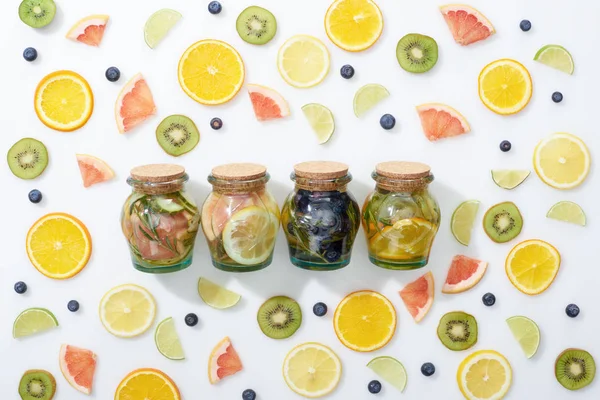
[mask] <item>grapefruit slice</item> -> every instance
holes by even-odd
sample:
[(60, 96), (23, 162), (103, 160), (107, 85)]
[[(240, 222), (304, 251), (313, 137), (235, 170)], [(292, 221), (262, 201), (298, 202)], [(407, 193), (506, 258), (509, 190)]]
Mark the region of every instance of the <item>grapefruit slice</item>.
[(60, 350), (59, 361), (61, 372), (70, 385), (77, 390), (87, 395), (91, 394), (93, 381), (96, 365), (96, 356), (92, 351), (69, 345), (63, 344)]
[(399, 293), (408, 311), (417, 323), (422, 320), (431, 308), (434, 298), (434, 279), (431, 272), (428, 272), (416, 280), (406, 285)]
[(451, 294), (456, 294), (468, 290), (477, 284), (483, 277), (486, 271), (488, 263), (462, 255), (458, 255), (453, 258), (444, 286), (443, 284), (442, 293)]
[(229, 337), (225, 337), (213, 350), (209, 358), (208, 373), (210, 383), (214, 384), (226, 377), (233, 375), (242, 370), (242, 363), (236, 351), (232, 345)]
[(250, 98), (253, 106), (254, 112), (258, 121), (264, 121), (286, 117), (290, 115), (290, 109), (285, 99), (276, 91), (270, 88), (264, 86), (253, 84), (248, 84), (247, 87)]
[(213, 193), (208, 197), (203, 206), (201, 219), (203, 230), (208, 241), (212, 241), (219, 236), (220, 236), (227, 222), (233, 214), (242, 209), (254, 205), (258, 205), (261, 203), (255, 200), (253, 195), (245, 194), (220, 195)]
[(83, 43), (92, 46), (98, 47), (102, 40), (107, 23), (109, 19), (109, 15), (92, 15), (78, 21), (69, 31), (66, 36), (69, 39)]
[(141, 73), (138, 73), (125, 85), (118, 97), (115, 106), (115, 116), (118, 128), (120, 133), (128, 132), (156, 113), (156, 107), (150, 89)]
[(77, 154), (76, 156), (83, 182), (85, 188), (89, 187), (95, 184), (107, 181), (113, 178), (115, 175), (111, 168), (102, 160), (93, 156), (84, 154)]
[(495, 33), (495, 29), (489, 20), (477, 10), (467, 5), (455, 4), (440, 6), (440, 10), (456, 42), (461, 45), (464, 46), (486, 39)]
[(457, 136), (470, 132), (470, 127), (467, 121), (458, 111), (447, 105), (434, 103), (420, 105), (416, 107), (420, 118), (424, 133), (428, 140), (433, 142), (440, 139)]

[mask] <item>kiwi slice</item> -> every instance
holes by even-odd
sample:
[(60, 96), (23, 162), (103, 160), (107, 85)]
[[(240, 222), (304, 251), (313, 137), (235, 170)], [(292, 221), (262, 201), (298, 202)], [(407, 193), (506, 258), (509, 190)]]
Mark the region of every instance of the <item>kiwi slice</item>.
[(478, 328), (476, 319), (471, 315), (461, 311), (456, 311), (445, 314), (441, 319), (438, 326), (437, 333), (440, 340), (448, 349), (455, 351), (459, 351), (468, 349), (474, 345), (477, 341), (478, 335)]
[(172, 115), (165, 118), (158, 126), (156, 130), (156, 138), (159, 144), (167, 154), (174, 156), (179, 156), (189, 152), (194, 149), (199, 142), (200, 138), (200, 134), (194, 122), (186, 116), (182, 115)]
[(275, 16), (269, 11), (261, 7), (255, 6), (250, 6), (241, 12), (236, 21), (236, 28), (239, 35), (243, 40), (251, 44), (260, 45), (266, 44), (275, 36), (277, 29), (277, 24)]
[(397, 59), (401, 67), (408, 72), (417, 73), (423, 73), (428, 71), (436, 65), (438, 58), (438, 45), (434, 39), (425, 35), (412, 33), (406, 35), (400, 39), (397, 45), (396, 52)]
[(297, 331), (301, 324), (302, 320), (302, 313), (299, 304), (294, 300), (285, 296), (277, 296), (271, 298), (264, 303), (260, 308), (257, 315), (257, 320), (260, 328), (265, 335), (273, 339), (284, 339), (290, 337)]
[(594, 380), (596, 369), (595, 362), (591, 354), (584, 350), (575, 348), (570, 348), (562, 352), (557, 358), (555, 364), (555, 375), (558, 382), (567, 389), (572, 390), (578, 390), (590, 384)]
[(46, 168), (49, 159), (47, 150), (44, 144), (36, 139), (28, 138), (23, 138), (13, 145), (9, 150), (7, 156), (8, 165), (14, 175), (22, 179), (33, 179), (39, 176)]
[(28, 370), (23, 375), (19, 384), (19, 393), (22, 400), (50, 400), (53, 398), (56, 391), (56, 382), (54, 377), (50, 372), (43, 370)]
[(54, 0), (23, 0), (19, 7), (19, 16), (22, 21), (29, 26), (35, 28), (41, 28), (51, 23), (55, 16), (56, 12), (56, 6)]
[(523, 223), (523, 218), (517, 206), (511, 202), (504, 202), (492, 206), (486, 213), (483, 220), (483, 226), (486, 233), (491, 240), (498, 243), (504, 243), (513, 239), (519, 235), (522, 229)]

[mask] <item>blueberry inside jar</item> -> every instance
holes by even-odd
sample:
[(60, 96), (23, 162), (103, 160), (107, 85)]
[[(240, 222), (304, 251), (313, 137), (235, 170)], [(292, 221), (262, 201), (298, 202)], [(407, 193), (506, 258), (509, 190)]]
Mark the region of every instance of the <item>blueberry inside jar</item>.
[(347, 185), (352, 179), (347, 165), (336, 162), (315, 161), (297, 164), (290, 178), (295, 182), (295, 188), (285, 201), (282, 212), (282, 224), (286, 234), (291, 262), (301, 268), (313, 270), (333, 270), (345, 267), (350, 262), (352, 248), (360, 223), (360, 208), (353, 196), (347, 190)]

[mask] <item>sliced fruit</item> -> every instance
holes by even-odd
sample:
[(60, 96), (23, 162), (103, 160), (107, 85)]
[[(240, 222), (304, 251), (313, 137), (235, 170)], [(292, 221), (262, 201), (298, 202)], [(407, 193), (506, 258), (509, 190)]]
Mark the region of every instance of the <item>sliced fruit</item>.
[(192, 151), (196, 147), (200, 140), (200, 133), (194, 122), (188, 117), (184, 115), (170, 115), (164, 119), (158, 126), (156, 130), (156, 138), (158, 143), (167, 154), (177, 157)]
[(254, 265), (259, 264), (267, 260), (272, 254), (279, 226), (279, 220), (276, 215), (257, 206), (249, 206), (233, 214), (226, 224), (223, 230), (223, 245), (226, 252), (229, 257), (236, 262), (243, 265)]
[(488, 262), (482, 261), (462, 255), (458, 255), (453, 258), (445, 283), (442, 289), (442, 292), (448, 294), (454, 294), (463, 292), (472, 288), (482, 279), (487, 269)]
[(459, 366), (457, 373), (457, 380), (459, 388), (467, 400), (501, 400), (507, 393), (511, 385), (512, 379), (512, 369), (507, 359), (501, 354), (492, 350), (481, 350), (473, 353), (464, 359)]
[(555, 364), (555, 376), (558, 382), (564, 387), (569, 390), (579, 390), (589, 385), (594, 379), (596, 371), (595, 361), (592, 355), (584, 349), (570, 348), (563, 351), (557, 358)]
[(86, 266), (92, 251), (92, 241), (89, 232), (84, 224), (76, 218), (70, 215), (62, 213), (52, 213), (46, 215), (35, 222), (28, 232), (26, 242), (27, 254), (34, 267), (45, 276), (55, 279), (66, 279), (75, 276)]
[(406, 285), (399, 293), (408, 311), (417, 323), (421, 321), (429, 311), (433, 303), (435, 293), (434, 288), (434, 278), (432, 272), (427, 272), (416, 280)]
[(175, 327), (174, 321), (172, 317), (169, 317), (159, 323), (155, 332), (155, 343), (159, 352), (168, 359), (175, 360), (181, 360), (185, 359), (185, 354)]
[(484, 216), (483, 221), (483, 227), (485, 232), (491, 240), (497, 243), (505, 243), (511, 241), (521, 233), (523, 225), (523, 218), (521, 213), (517, 206), (511, 202), (503, 202), (490, 207)]
[(300, 88), (305, 88), (312, 87), (322, 82), (328, 74), (330, 65), (330, 59), (329, 52), (323, 43), (317, 38), (307, 35), (296, 35), (287, 40), (280, 48), (278, 54), (278, 69), (280, 74), (285, 81), (292, 86)]
[(341, 379), (342, 367), (340, 359), (330, 348), (319, 343), (304, 343), (297, 346), (288, 353), (283, 364), (283, 375), (286, 383), (291, 390), (304, 397), (311, 398), (319, 398), (327, 395), (333, 392)]
[(181, 396), (177, 386), (173, 380), (167, 375), (161, 371), (149, 368), (136, 369), (126, 376), (120, 383), (116, 390), (114, 400), (181, 400)]
[(89, 187), (95, 184), (107, 181), (111, 179), (115, 176), (111, 168), (102, 160), (93, 156), (84, 154), (77, 154), (76, 156), (83, 182), (85, 188)]
[(257, 320), (260, 330), (268, 337), (274, 339), (284, 339), (293, 335), (300, 327), (302, 323), (302, 313), (300, 305), (293, 299), (286, 296), (273, 296), (262, 304), (257, 313)]
[(7, 154), (7, 162), (12, 173), (17, 177), (21, 179), (34, 179), (41, 175), (45, 170), (48, 164), (49, 158), (48, 151), (45, 145), (41, 142), (32, 138), (23, 138), (14, 144), (9, 150)]
[(206, 200), (202, 208), (202, 215), (201, 220), (204, 233), (209, 241), (213, 241), (216, 237), (220, 236), (229, 218), (229, 216), (247, 207), (254, 205), (254, 197), (246, 194), (231, 195), (227, 196), (222, 196), (213, 192)]
[(165, 8), (156, 12), (149, 17), (144, 27), (144, 38), (147, 45), (153, 50), (164, 38), (168, 33), (179, 21), (183, 17), (180, 13), (172, 9)]
[(534, 155), (533, 162), (535, 171), (543, 182), (557, 189), (571, 189), (580, 185), (586, 178), (590, 170), (591, 156), (585, 143), (577, 136), (567, 133), (556, 133), (539, 142), (534, 151)]
[(392, 357), (386, 356), (382, 356), (374, 358), (366, 365), (380, 377), (387, 382), (402, 392), (404, 391), (407, 383), (407, 374), (405, 369), (401, 362)]
[(329, 141), (335, 130), (335, 124), (332, 112), (326, 107), (320, 104), (314, 103), (303, 105), (302, 110), (306, 118), (317, 136), (318, 143), (323, 144)]
[(527, 358), (532, 358), (537, 352), (540, 342), (541, 335), (538, 325), (532, 320), (523, 316), (515, 316), (507, 319), (506, 321), (513, 335), (520, 345), (524, 352)]
[(376, 3), (370, 0), (336, 0), (330, 5), (325, 16), (325, 29), (328, 37), (334, 44), (344, 50), (357, 52), (362, 51), (372, 46), (379, 38), (383, 30), (383, 16), (379, 8)]
[(53, 375), (49, 372), (45, 370), (26, 370), (24, 373), (19, 383), (18, 391), (22, 400), (52, 400), (56, 392), (56, 381)]
[(124, 133), (128, 132), (156, 113), (156, 108), (151, 91), (142, 74), (138, 73), (127, 83), (121, 91), (115, 104), (115, 116), (118, 128), (120, 133)]
[(478, 325), (475, 317), (467, 313), (460, 311), (453, 311), (442, 316), (438, 325), (437, 332), (438, 338), (445, 347), (453, 351), (462, 351), (470, 348), (476, 344), (478, 339)]
[(420, 105), (416, 107), (420, 118), (423, 131), (428, 140), (433, 142), (442, 139), (461, 135), (470, 132), (470, 127), (466, 119), (457, 111), (453, 108), (444, 104), (434, 103)]
[(422, 256), (427, 254), (434, 237), (437, 230), (437, 226), (422, 218), (411, 218), (398, 220), (393, 226), (387, 226), (371, 238), (369, 246), (371, 252), (385, 259), (394, 260), (399, 260), (414, 259), (415, 256)]
[[(240, 90), (244, 82), (245, 76), (245, 70), (244, 63), (240, 55), (231, 45), (219, 40), (202, 40), (190, 46), (181, 57), (178, 68), (178, 78), (180, 86), (189, 97), (198, 102), (205, 105), (217, 105), (225, 103), (233, 99)], [(212, 82), (208, 86), (206, 82)]]
[(248, 43), (255, 45), (264, 45), (273, 39), (277, 31), (277, 22), (275, 17), (269, 10), (256, 6), (250, 6), (243, 10), (239, 15), (236, 21), (236, 28), (237, 32), (242, 39)]
[(212, 351), (209, 359), (208, 368), (208, 375), (210, 383), (214, 384), (226, 377), (233, 375), (242, 370), (243, 366), (238, 354), (231, 343), (229, 337), (225, 337), (222, 341), (218, 343)]
[(248, 91), (253, 107), (256, 118), (260, 121), (264, 121), (286, 117), (290, 115), (290, 109), (285, 99), (275, 90), (264, 86), (253, 84), (248, 84), (247, 87)]
[(544, 46), (538, 51), (534, 57), (534, 60), (568, 74), (573, 74), (575, 68), (573, 59), (568, 50), (561, 46), (552, 44)]
[(528, 178), (530, 174), (530, 170), (492, 170), (491, 172), (492, 178), (495, 184), (500, 187), (504, 189), (511, 190), (515, 188), (524, 182)]
[(41, 28), (46, 26), (52, 22), (56, 14), (56, 3), (52, 0), (22, 0), (19, 6), (19, 10), (18, 11), (20, 19), (27, 25), (33, 28)]
[(456, 42), (461, 45), (465, 46), (486, 39), (496, 32), (492, 24), (484, 15), (474, 8), (461, 4), (448, 4), (440, 7), (440, 10)]
[(479, 209), (480, 202), (476, 200), (468, 200), (460, 204), (453, 213), (451, 220), (451, 231), (456, 240), (463, 245), (468, 246), (470, 242), (472, 229)]
[(500, 59), (489, 64), (481, 71), (478, 81), (480, 99), (487, 108), (496, 113), (502, 115), (508, 115), (517, 113), (527, 106), (532, 96), (533, 88), (531, 77), (527, 69), (520, 63), (514, 60), (508, 59)]
[(398, 42), (396, 48), (396, 57), (399, 64), (405, 71), (412, 73), (424, 73), (432, 69), (437, 63), (439, 55), (439, 48), (435, 39), (429, 36), (416, 33), (409, 33), (402, 37)]
[(395, 333), (397, 317), (394, 307), (388, 299), (379, 293), (367, 290), (352, 293), (345, 297), (337, 307), (334, 316), (334, 327), (337, 337), (344, 345), (352, 350), (363, 352), (369, 352), (382, 348), (391, 340)]
[(89, 350), (69, 345), (62, 344), (59, 355), (59, 361), (61, 372), (70, 385), (77, 390), (87, 395), (91, 394), (96, 364), (96, 354)]
[(203, 301), (210, 306), (217, 309), (226, 309), (235, 306), (240, 301), (241, 297), (240, 295), (212, 282), (205, 278), (201, 277), (198, 282), (198, 292)]
[(144, 288), (140, 286), (131, 284), (125, 284), (113, 288), (106, 293), (101, 300), (99, 310), (101, 321), (107, 331), (116, 336), (126, 338), (137, 336), (148, 330), (154, 321), (156, 313), (156, 305), (153, 296)]
[(44, 77), (37, 86), (34, 100), (36, 113), (41, 122), (52, 129), (66, 132), (78, 129), (85, 125), (91, 116), (94, 106), (94, 100), (92, 91), (87, 81), (81, 76), (73, 71), (61, 70), (52, 73)]
[(43, 308), (29, 308), (20, 313), (15, 320), (13, 326), (13, 338), (20, 338), (47, 331), (56, 327), (59, 325), (58, 321), (52, 312)]
[(561, 258), (558, 250), (545, 241), (537, 240), (527, 240), (516, 245), (510, 252), (507, 257), (505, 267), (508, 278), (515, 287), (522, 292), (529, 295), (536, 295), (541, 293), (547, 289), (553, 282), (560, 268)]
[(92, 46), (99, 46), (103, 38), (106, 26), (109, 20), (109, 15), (91, 15), (80, 20), (70, 29), (66, 36), (69, 39), (83, 43)]
[(570, 223), (576, 224), (582, 226), (586, 226), (586, 216), (582, 208), (577, 204), (573, 202), (567, 201), (560, 201), (552, 206), (548, 212), (546, 216), (549, 218)]
[(367, 84), (358, 89), (354, 96), (353, 105), (354, 112), (357, 117), (360, 118), (366, 114), (372, 108), (390, 95), (389, 91), (383, 86), (379, 84)]

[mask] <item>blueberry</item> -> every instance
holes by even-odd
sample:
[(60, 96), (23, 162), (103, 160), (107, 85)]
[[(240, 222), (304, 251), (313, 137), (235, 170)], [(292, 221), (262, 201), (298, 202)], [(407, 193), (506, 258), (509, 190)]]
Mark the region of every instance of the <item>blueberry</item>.
[(383, 129), (387, 130), (391, 130), (395, 126), (396, 122), (395, 117), (394, 117), (390, 114), (385, 114), (381, 117), (380, 122), (380, 124)]
[(326, 252), (324, 256), (327, 261), (330, 262), (337, 262), (341, 256), (341, 253), (337, 251), (333, 250), (330, 250)]
[(560, 103), (563, 99), (563, 97), (562, 93), (557, 91), (552, 94), (552, 101), (556, 103)]
[(29, 201), (36, 204), (41, 202), (42, 198), (43, 197), (41, 192), (39, 190), (35, 189), (33, 190), (31, 190), (28, 195)]
[(25, 282), (20, 281), (16, 283), (15, 282), (14, 288), (15, 292), (19, 294), (24, 294), (27, 290), (27, 286)]
[(35, 48), (29, 47), (24, 50), (23, 55), (24, 59), (29, 62), (32, 62), (36, 60), (38, 56), (37, 50)]
[(355, 72), (354, 68), (350, 65), (347, 64), (347, 65), (342, 66), (341, 70), (340, 68), (340, 73), (343, 78), (346, 79), (350, 79), (354, 76)]
[(121, 75), (120, 70), (116, 67), (110, 67), (106, 70), (105, 75), (106, 79), (110, 81), (111, 82), (115, 82), (119, 80)]
[(507, 152), (511, 150), (512, 146), (510, 141), (506, 140), (505, 140), (501, 142), (499, 147), (502, 152)]
[(212, 14), (216, 14), (214, 15), (221, 13), (222, 9), (222, 5), (217, 1), (211, 1), (208, 6), (208, 11)]
[(215, 130), (218, 130), (222, 128), (223, 124), (222, 120), (219, 118), (213, 118), (212, 120), (211, 118), (210, 124), (211, 128)]
[(67, 306), (68, 310), (72, 312), (76, 312), (78, 311), (80, 307), (79, 302), (75, 300), (72, 300), (68, 302)]
[(326, 315), (328, 309), (326, 304), (322, 302), (317, 302), (313, 307), (313, 312), (316, 316), (321, 317), (325, 315)]
[(482, 301), (484, 305), (489, 307), (494, 305), (496, 301), (495, 295), (491, 293), (487, 293), (483, 295), (482, 300)]
[(380, 392), (382, 388), (382, 387), (381, 383), (377, 380), (372, 380), (374, 381), (369, 382), (368, 387), (369, 392), (373, 394), (376, 394)]
[(569, 304), (566, 308), (566, 313), (568, 317), (574, 318), (578, 316), (580, 312), (580, 308), (575, 304)]
[(188, 326), (192, 327), (197, 325), (199, 320), (197, 315), (193, 313), (190, 313), (185, 316), (185, 322)]
[(435, 365), (429, 362), (425, 362), (421, 367), (421, 371), (423, 375), (428, 377), (433, 375), (435, 372)]
[(242, 400), (255, 400), (256, 398), (256, 393), (254, 390), (250, 389), (247, 389), (243, 391), (242, 396)]
[(525, 32), (529, 31), (531, 29), (532, 25), (530, 21), (528, 20), (522, 20), (520, 23), (520, 29)]

